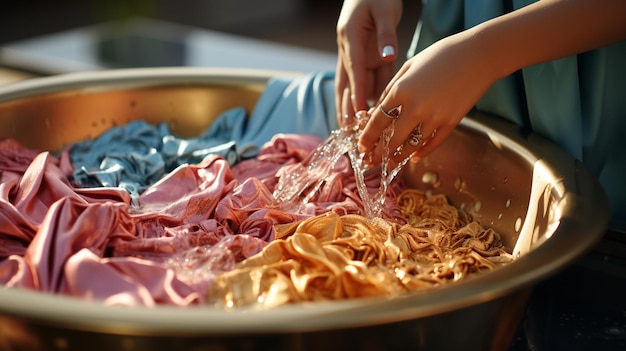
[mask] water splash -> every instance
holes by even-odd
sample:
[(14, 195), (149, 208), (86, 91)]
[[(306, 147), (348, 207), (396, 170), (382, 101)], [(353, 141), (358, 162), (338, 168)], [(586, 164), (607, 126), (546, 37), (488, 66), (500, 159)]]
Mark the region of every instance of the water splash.
[(344, 128), (333, 131), (327, 139), (315, 149), (308, 156), (302, 163), (295, 165), (286, 172), (280, 176), (278, 183), (273, 195), (283, 209), (297, 212), (310, 201), (325, 181), (332, 173), (335, 166), (340, 157), (347, 153), (351, 143), (352, 134), (348, 128)]
[[(369, 218), (382, 217), (382, 211), (385, 205), (386, 195), (393, 180), (410, 158), (410, 155), (396, 165), (392, 167), (393, 162), (390, 155), (389, 144), (395, 129), (395, 121), (383, 131), (381, 138), (383, 142), (383, 153), (380, 168), (381, 176), (379, 189), (376, 193), (370, 194), (365, 183), (365, 173), (368, 169), (364, 159), (366, 155), (358, 151), (358, 141), (369, 116), (365, 114), (356, 114), (355, 123), (333, 131), (329, 137), (315, 149), (311, 153), (302, 163), (297, 165), (281, 176), (273, 195), (282, 208), (289, 211), (299, 212), (314, 196), (329, 176), (333, 173), (335, 165), (342, 156), (347, 155), (353, 169), (358, 193), (363, 203), (365, 215)], [(394, 151), (393, 157), (402, 152), (402, 145)]]

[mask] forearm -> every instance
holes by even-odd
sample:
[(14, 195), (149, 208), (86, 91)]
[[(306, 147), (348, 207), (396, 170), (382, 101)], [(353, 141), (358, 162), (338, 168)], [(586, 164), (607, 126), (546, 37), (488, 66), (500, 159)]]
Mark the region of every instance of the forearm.
[(488, 63), (499, 78), (527, 66), (556, 59), (594, 49), (626, 39), (626, 0), (542, 0), (510, 13), (483, 23), (461, 34), (471, 41), (475, 49), (489, 58)]

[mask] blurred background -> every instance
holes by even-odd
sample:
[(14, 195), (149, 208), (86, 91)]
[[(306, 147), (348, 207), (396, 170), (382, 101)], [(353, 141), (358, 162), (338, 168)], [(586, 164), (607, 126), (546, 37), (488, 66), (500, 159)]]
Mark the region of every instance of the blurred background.
[[(336, 43), (335, 28), (342, 2), (337, 0), (86, 0), (34, 0), (12, 1), (0, 0), (0, 67), (17, 69), (36, 74), (52, 74), (93, 69), (152, 66), (222, 66), (279, 69), (298, 71), (334, 70), (336, 59)], [(400, 52), (405, 53), (416, 24), (419, 0), (405, 1), (405, 16), (399, 27)]]

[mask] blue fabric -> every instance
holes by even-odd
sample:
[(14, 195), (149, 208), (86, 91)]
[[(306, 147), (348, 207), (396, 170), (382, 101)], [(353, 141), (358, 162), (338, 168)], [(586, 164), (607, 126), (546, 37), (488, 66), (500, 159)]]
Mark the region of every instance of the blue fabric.
[[(626, 153), (622, 151), (622, 139), (626, 132), (626, 42), (620, 42), (600, 49), (525, 68), (515, 74), (499, 81), (476, 103), (476, 109), (500, 116), (546, 137), (562, 147), (579, 160), (596, 176), (608, 195), (612, 211), (611, 228), (626, 231)], [(526, 0), (499, 1), (479, 0), (439, 0), (426, 2), (408, 56), (411, 57), (437, 40), (505, 13), (504, 3), (510, 3), (514, 10), (534, 2)]]
[(332, 131), (338, 128), (336, 117), (334, 101), (334, 72), (318, 72), (295, 78), (277, 78), (270, 84), (257, 103), (252, 113), (245, 133), (239, 142), (243, 145), (250, 146), (260, 146), (271, 139), (276, 133), (294, 133), (315, 135), (324, 138), (328, 137)]
[(139, 196), (146, 188), (180, 165), (197, 163), (210, 154), (222, 155), (231, 166), (243, 159), (255, 157), (262, 146), (278, 133), (310, 134), (325, 138), (338, 127), (334, 108), (334, 72), (322, 72), (298, 77), (277, 77), (269, 81), (250, 116), (242, 106), (223, 112), (201, 136), (185, 139), (179, 138), (171, 134), (166, 124), (155, 126), (142, 121), (135, 121), (123, 126), (111, 128), (96, 139), (75, 143), (69, 151), (75, 169), (73, 180), (77, 187), (103, 186), (124, 188), (131, 196), (131, 201), (136, 204)]

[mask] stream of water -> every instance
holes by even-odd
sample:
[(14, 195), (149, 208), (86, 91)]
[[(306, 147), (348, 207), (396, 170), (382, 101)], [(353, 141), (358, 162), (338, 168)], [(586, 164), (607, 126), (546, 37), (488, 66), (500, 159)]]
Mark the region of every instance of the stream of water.
[(334, 170), (335, 165), (340, 158), (347, 154), (353, 169), (359, 195), (363, 203), (365, 215), (369, 218), (381, 217), (385, 204), (386, 194), (392, 181), (410, 158), (410, 155), (393, 167), (392, 157), (399, 155), (402, 150), (402, 146), (398, 147), (392, 155), (389, 148), (389, 143), (394, 133), (395, 121), (382, 132), (381, 139), (383, 146), (382, 160), (379, 168), (381, 176), (378, 191), (372, 194), (368, 190), (365, 183), (365, 174), (369, 162), (365, 162), (366, 155), (358, 151), (358, 141), (368, 117), (364, 114), (356, 114), (355, 123), (336, 130), (309, 155), (307, 159), (287, 174), (282, 175), (274, 192), (274, 197), (283, 209), (297, 212), (310, 201)]

